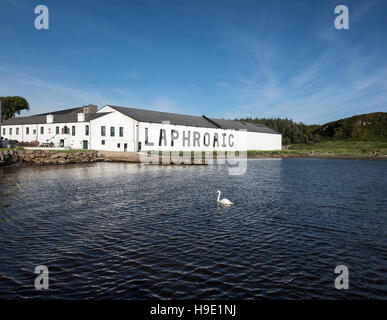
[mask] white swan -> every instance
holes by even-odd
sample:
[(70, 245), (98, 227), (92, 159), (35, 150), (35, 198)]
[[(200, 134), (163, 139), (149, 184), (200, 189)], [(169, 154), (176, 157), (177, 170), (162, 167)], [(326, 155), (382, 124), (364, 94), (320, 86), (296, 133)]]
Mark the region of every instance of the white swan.
[(221, 191), (219, 190), (217, 190), (218, 197), (217, 199), (217, 203), (223, 204), (226, 205), (232, 205), (233, 203), (229, 200), (225, 198), (224, 198), (220, 200)]

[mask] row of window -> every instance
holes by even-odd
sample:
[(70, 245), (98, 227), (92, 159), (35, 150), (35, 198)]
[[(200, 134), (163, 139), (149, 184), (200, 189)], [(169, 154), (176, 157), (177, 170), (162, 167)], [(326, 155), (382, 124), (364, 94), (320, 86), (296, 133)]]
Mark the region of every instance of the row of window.
[[(64, 134), (69, 134), (69, 128), (66, 126), (62, 128), (61, 133)], [(106, 128), (105, 126), (101, 126), (101, 136), (106, 136)], [(119, 137), (123, 137), (124, 135), (124, 129), (123, 127), (119, 127)], [(110, 136), (113, 137), (115, 136), (115, 127), (110, 127)], [(76, 127), (72, 125), (71, 132), (72, 136), (76, 136)], [(89, 134), (89, 125), (85, 125), (85, 135), (88, 136)], [(56, 125), (56, 134), (60, 134), (60, 127)], [(26, 126), (26, 134), (28, 135), (30, 132), (30, 128)], [(44, 134), (44, 127), (40, 127), (40, 134)], [(9, 135), (12, 135), (12, 128), (9, 128)], [(16, 135), (19, 135), (19, 128), (16, 128)], [(3, 135), (7, 134), (6, 133), (6, 128), (3, 128)], [(34, 129), (32, 134), (36, 134), (36, 130)]]
[[(64, 134), (69, 134), (69, 128), (66, 126), (62, 128), (61, 133)], [(86, 125), (85, 128), (85, 135), (88, 136), (89, 134), (89, 125)], [(74, 126), (72, 126), (72, 136), (75, 136), (76, 132), (76, 127)], [(58, 125), (56, 128), (56, 134), (60, 134), (60, 128)], [(28, 136), (30, 132), (30, 128), (28, 127), (26, 127), (26, 133)], [(44, 127), (40, 127), (40, 134), (44, 134)], [(3, 128), (3, 135), (6, 135), (6, 128)], [(12, 135), (12, 128), (9, 128), (9, 135)], [(19, 128), (16, 128), (16, 135), (19, 135)], [(36, 134), (36, 130), (34, 128), (33, 133), (34, 134)], [(121, 127), (120, 129), (120, 134), (121, 132)]]
[[(3, 135), (6, 135), (6, 128), (3, 128)], [(9, 135), (12, 135), (12, 128), (9, 128)], [(19, 128), (16, 128), (16, 135), (19, 135)]]
[[(74, 126), (72, 126), (72, 128), (71, 132), (72, 136), (75, 136), (76, 134), (76, 127)], [(89, 134), (89, 125), (86, 125), (85, 128), (85, 135), (88, 136)], [(62, 130), (62, 132), (63, 133), (65, 133), (63, 134), (69, 133), (68, 130), (69, 129), (65, 126)], [(59, 127), (56, 127), (56, 134), (59, 134)], [(63, 131), (65, 131), (67, 132), (63, 132)]]
[[(106, 136), (106, 128), (105, 126), (101, 126), (101, 136)], [(110, 136), (113, 137), (115, 136), (115, 127), (110, 127)], [(119, 137), (123, 137), (124, 133), (124, 129), (123, 127), (119, 127)]]
[[(69, 134), (69, 128), (65, 125), (62, 129), (62, 134)], [(101, 126), (101, 134), (102, 136), (106, 136), (106, 128), (105, 126)], [(110, 134), (113, 138), (115, 135), (115, 127), (110, 127)], [(123, 127), (119, 127), (119, 136), (123, 138)], [(90, 126), (86, 125), (85, 130), (85, 135), (88, 136), (89, 134), (89, 127)], [(72, 136), (75, 136), (76, 132), (76, 127), (72, 125)], [(44, 127), (40, 127), (40, 134), (44, 134)], [(60, 129), (57, 125), (56, 130), (56, 134), (60, 134)], [(26, 134), (28, 135), (30, 131), (30, 127), (26, 127)], [(12, 135), (12, 128), (9, 128), (9, 135)], [(16, 135), (19, 135), (19, 128), (16, 128)], [(6, 128), (3, 128), (3, 135), (7, 134), (6, 133)], [(100, 144), (105, 145), (105, 140), (102, 140)], [(120, 143), (118, 143), (116, 148), (120, 148)], [(36, 130), (34, 129), (32, 134), (36, 134)], [(125, 147), (126, 149), (126, 145), (125, 143)]]

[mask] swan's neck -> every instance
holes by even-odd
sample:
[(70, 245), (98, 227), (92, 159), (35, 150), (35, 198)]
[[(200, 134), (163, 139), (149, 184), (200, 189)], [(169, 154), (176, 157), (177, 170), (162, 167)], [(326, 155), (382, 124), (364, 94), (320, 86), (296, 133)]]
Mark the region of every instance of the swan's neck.
[(220, 196), (221, 192), (219, 192), (218, 195), (217, 201), (220, 201)]

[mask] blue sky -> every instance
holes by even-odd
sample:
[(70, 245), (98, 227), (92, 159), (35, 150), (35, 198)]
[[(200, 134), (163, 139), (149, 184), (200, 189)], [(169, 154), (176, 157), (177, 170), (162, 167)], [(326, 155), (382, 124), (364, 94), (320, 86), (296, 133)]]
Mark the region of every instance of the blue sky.
[[(137, 107), (171, 112), (229, 118), (242, 117), (286, 117), (307, 123), (322, 123), (357, 114), (387, 110), (387, 1), (367, 0), (337, 1), (217, 0), (190, 0), (62, 1), (0, 0), (0, 96), (17, 95), (24, 96), (30, 102), (32, 114), (96, 103), (100, 107), (106, 104)], [(34, 7), (40, 4), (48, 5), (50, 16), (50, 30), (36, 30), (34, 26)], [(335, 30), (334, 25), (334, 7), (343, 3), (349, 7), (349, 30)]]

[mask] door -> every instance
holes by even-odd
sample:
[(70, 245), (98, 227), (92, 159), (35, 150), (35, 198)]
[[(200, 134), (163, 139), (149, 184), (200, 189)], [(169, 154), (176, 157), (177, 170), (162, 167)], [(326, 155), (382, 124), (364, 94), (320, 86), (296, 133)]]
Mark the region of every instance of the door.
[(89, 141), (85, 140), (83, 142), (83, 148), (84, 150), (88, 149), (88, 142)]
[(127, 149), (127, 143), (124, 143), (124, 150), (126, 153)]
[(64, 147), (64, 141), (62, 138), (60, 141), (60, 147)]

